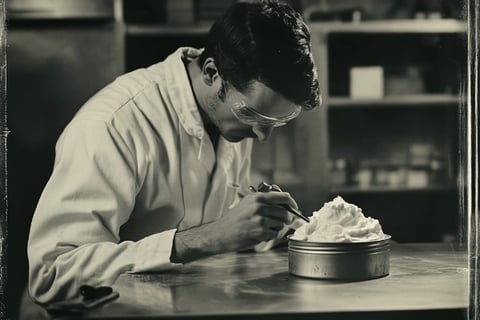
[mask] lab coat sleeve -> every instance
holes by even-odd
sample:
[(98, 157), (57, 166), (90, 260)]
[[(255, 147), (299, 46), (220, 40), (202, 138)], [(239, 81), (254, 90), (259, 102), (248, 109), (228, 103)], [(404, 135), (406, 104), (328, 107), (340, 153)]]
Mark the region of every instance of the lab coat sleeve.
[(29, 290), (32, 297), (39, 303), (43, 303), (77, 296), (79, 287), (84, 284), (96, 286), (113, 284), (120, 274), (128, 272), (140, 272), (150, 270), (167, 270), (175, 265), (169, 262), (175, 229), (155, 234), (135, 242), (128, 241), (120, 242), (119, 234), (120, 228), (129, 218), (134, 206), (136, 194), (142, 179), (137, 173), (138, 168), (135, 154), (118, 134), (108, 123), (96, 120), (91, 121), (77, 120), (68, 126), (57, 143), (55, 163), (53, 173), (42, 194), (33, 218), (28, 243), (29, 273)]

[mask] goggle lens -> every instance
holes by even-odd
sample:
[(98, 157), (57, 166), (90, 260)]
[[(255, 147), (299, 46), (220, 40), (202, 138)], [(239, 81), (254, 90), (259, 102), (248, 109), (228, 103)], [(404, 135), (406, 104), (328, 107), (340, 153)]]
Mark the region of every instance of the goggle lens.
[(288, 115), (280, 118), (268, 116), (261, 113), (249, 107), (243, 102), (240, 102), (233, 104), (231, 109), (233, 113), (239, 121), (245, 124), (253, 127), (258, 126), (267, 126), (278, 127), (286, 125), (288, 121), (289, 121), (297, 117), (301, 111), (300, 107), (295, 111)]

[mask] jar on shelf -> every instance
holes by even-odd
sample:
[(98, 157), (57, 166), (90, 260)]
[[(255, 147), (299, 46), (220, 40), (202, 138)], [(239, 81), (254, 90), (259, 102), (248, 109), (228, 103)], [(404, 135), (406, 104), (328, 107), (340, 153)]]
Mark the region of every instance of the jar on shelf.
[(428, 186), (429, 184), (429, 173), (426, 168), (418, 167), (413, 167), (408, 169), (406, 179), (406, 183), (407, 187), (414, 188), (423, 188)]
[(375, 185), (381, 186), (385, 186), (389, 185), (389, 181), (390, 171), (387, 165), (379, 165), (376, 167), (375, 174)]
[(363, 188), (368, 188), (372, 186), (374, 177), (374, 171), (372, 167), (371, 162), (367, 160), (363, 160), (360, 164), (354, 176), (354, 180), (358, 186), (358, 187)]
[(330, 162), (330, 181), (333, 186), (343, 186), (347, 185), (348, 181), (347, 162), (344, 158), (340, 158)]
[(407, 170), (405, 166), (393, 166), (389, 172), (388, 183), (390, 187), (401, 187), (406, 185), (406, 174)]

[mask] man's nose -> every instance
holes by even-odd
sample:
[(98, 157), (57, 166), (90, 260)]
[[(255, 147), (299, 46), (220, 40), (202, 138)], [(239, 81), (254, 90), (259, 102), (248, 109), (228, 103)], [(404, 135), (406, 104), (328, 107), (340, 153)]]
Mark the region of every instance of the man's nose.
[(272, 132), (274, 127), (272, 126), (256, 126), (252, 128), (252, 130), (255, 134), (256, 135), (258, 140), (261, 141), (266, 141), (270, 136)]

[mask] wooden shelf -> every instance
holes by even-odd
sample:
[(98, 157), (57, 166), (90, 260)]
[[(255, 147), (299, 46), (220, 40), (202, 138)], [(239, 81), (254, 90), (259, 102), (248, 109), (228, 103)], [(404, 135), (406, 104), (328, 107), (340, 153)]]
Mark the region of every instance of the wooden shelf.
[(457, 106), (461, 101), (460, 96), (449, 94), (421, 94), (417, 95), (393, 95), (378, 99), (373, 99), (367, 98), (363, 99), (359, 98), (341, 97), (329, 97), (326, 102), (327, 106), (332, 108), (353, 107), (393, 107), (416, 106), (430, 106), (434, 107), (439, 106)]
[(160, 35), (174, 36), (197, 35), (206, 35), (208, 32), (211, 26), (210, 24), (192, 25), (168, 25), (146, 24), (127, 24), (126, 29), (127, 35), (153, 35), (151, 36)]
[[(410, 20), (369, 21), (356, 23), (334, 22), (306, 22), (312, 31), (331, 33), (462, 33), (467, 31), (467, 26), (465, 22), (453, 19), (423, 20), (410, 19)], [(212, 23), (202, 23), (204, 24), (190, 25), (140, 24), (127, 24), (127, 35), (200, 35), (208, 33)]]
[(417, 187), (399, 186), (401, 187), (380, 186), (360, 187), (356, 186), (332, 187), (329, 192), (332, 194), (340, 194), (338, 195), (347, 194), (373, 194), (389, 193), (422, 192), (452, 192), (457, 190), (456, 186), (450, 185), (441, 185), (437, 186)]
[(467, 25), (464, 21), (453, 19), (401, 19), (397, 20), (390, 20), (368, 21), (355, 23), (351, 22), (307, 22), (311, 30), (316, 32), (331, 33), (463, 33), (467, 31)]

